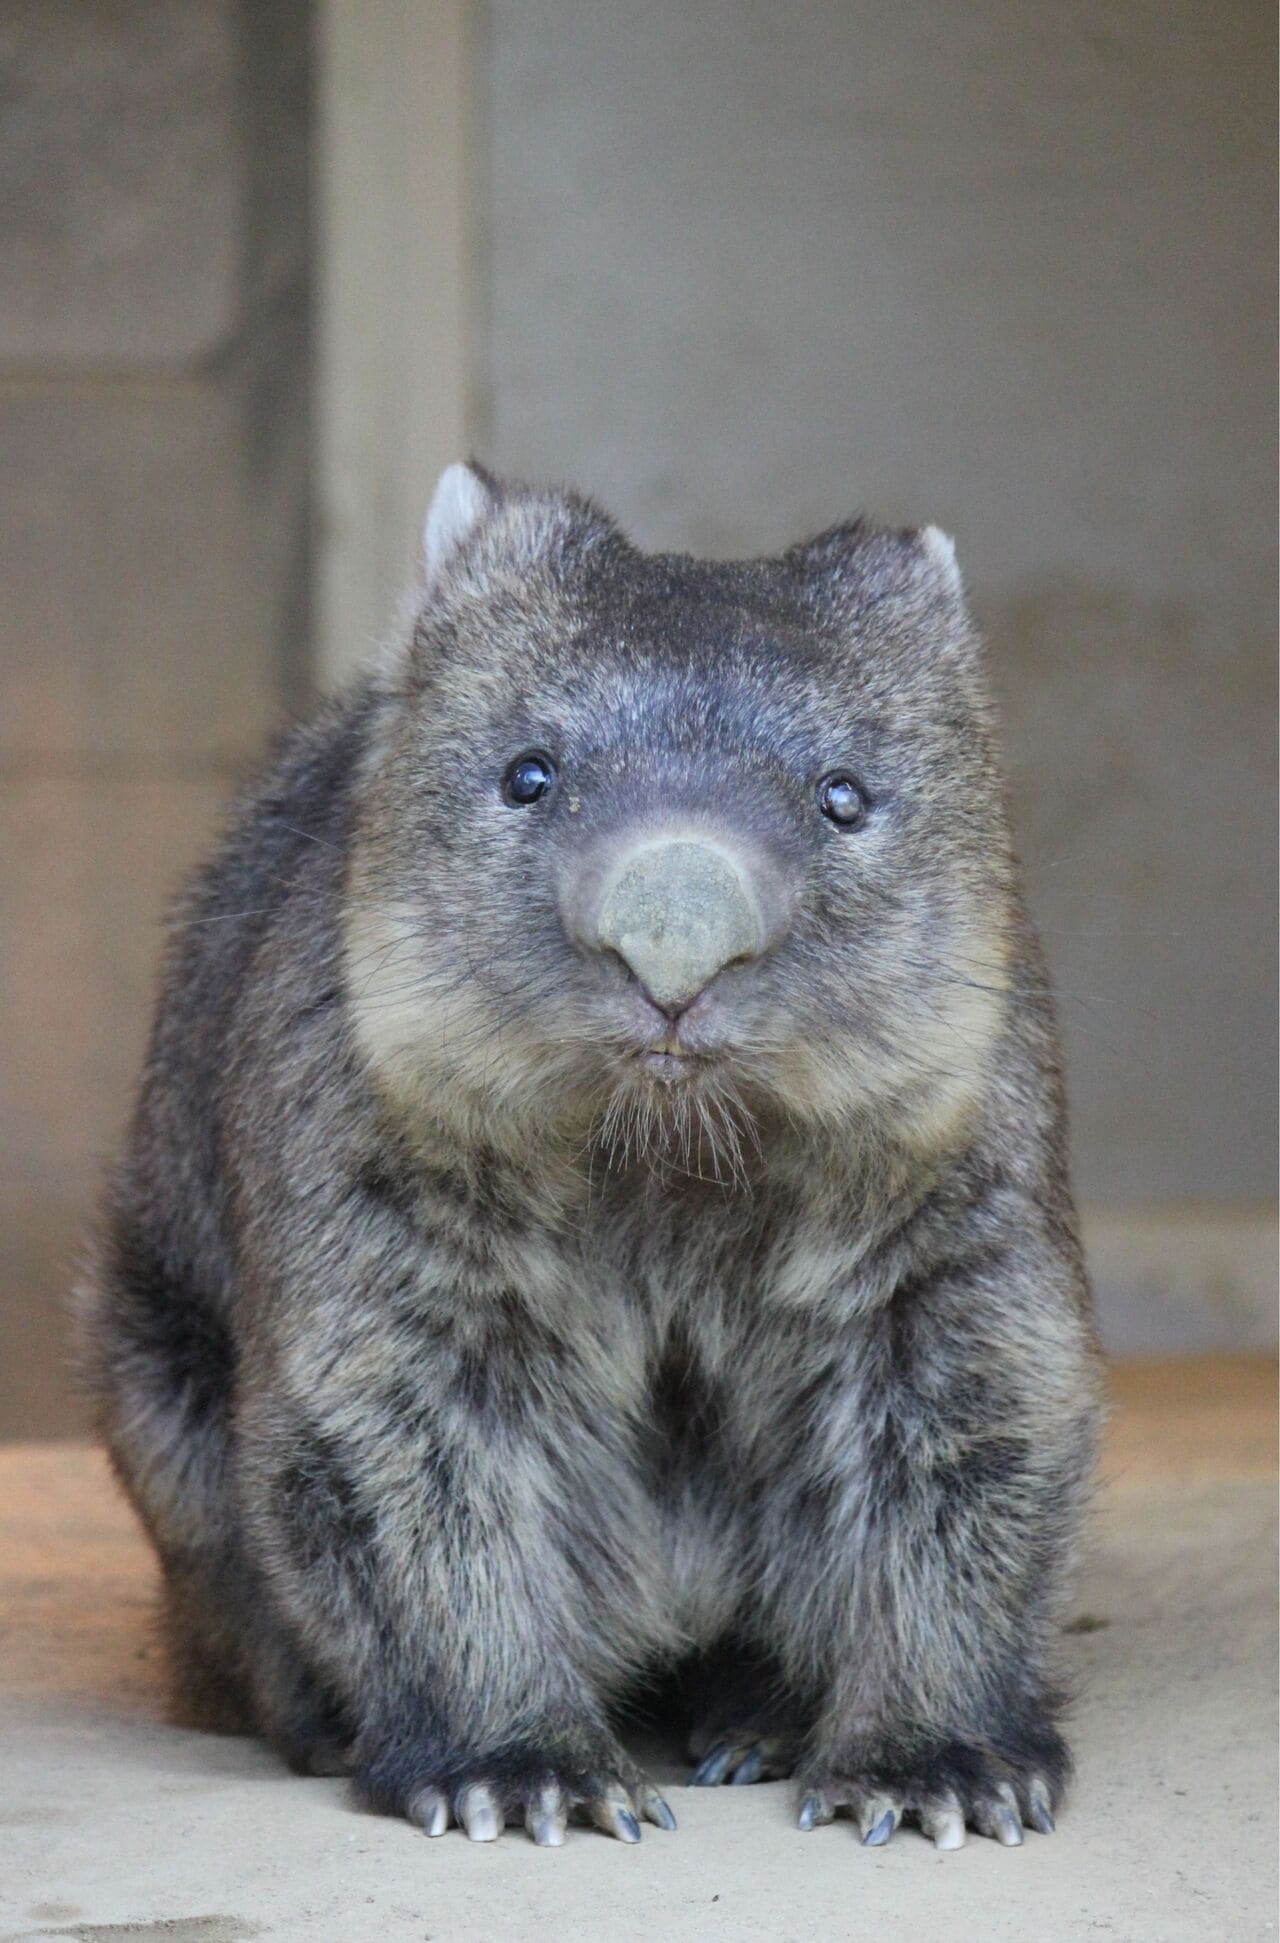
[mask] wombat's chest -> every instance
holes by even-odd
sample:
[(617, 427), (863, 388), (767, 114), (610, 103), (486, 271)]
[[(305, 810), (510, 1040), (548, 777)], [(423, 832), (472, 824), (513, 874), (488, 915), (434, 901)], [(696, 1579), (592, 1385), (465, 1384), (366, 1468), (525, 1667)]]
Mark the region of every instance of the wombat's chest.
[(423, 1368), (419, 1378), (428, 1389), (443, 1380), (483, 1413), (505, 1401), (506, 1415), (532, 1431), (547, 1415), (590, 1428), (593, 1440), (634, 1447), (657, 1472), (719, 1460), (742, 1463), (769, 1424), (785, 1421), (818, 1367), (830, 1370), (833, 1302), (859, 1304), (865, 1245), (794, 1195), (627, 1194), (626, 1183), (610, 1183), (569, 1225), (488, 1219), (475, 1208), (453, 1234), (434, 1224), (425, 1236), (436, 1285), (432, 1306), (439, 1328), (424, 1341), (444, 1349), (444, 1365)]
[[(843, 1325), (834, 1331), (854, 1350), (864, 1331), (860, 1311), (874, 1303), (878, 1285), (852, 1242), (832, 1235), (816, 1220), (715, 1229), (672, 1221), (655, 1225), (628, 1246), (604, 1245), (588, 1256), (575, 1301), (590, 1306), (593, 1355), (609, 1369), (612, 1390), (652, 1447), (658, 1468), (676, 1469), (719, 1459), (737, 1465), (795, 1416), (797, 1397), (811, 1392), (815, 1377), (844, 1382), (833, 1347), (833, 1314), (843, 1310)], [(856, 1383), (856, 1353), (850, 1360), (846, 1380)]]

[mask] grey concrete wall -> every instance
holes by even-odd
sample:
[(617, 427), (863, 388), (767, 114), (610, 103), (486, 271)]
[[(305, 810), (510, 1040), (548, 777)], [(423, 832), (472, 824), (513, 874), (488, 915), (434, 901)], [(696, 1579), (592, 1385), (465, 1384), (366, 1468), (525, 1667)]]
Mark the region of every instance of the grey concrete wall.
[(581, 482), (621, 513), (643, 541), (724, 553), (768, 548), (856, 509), (939, 522), (956, 534), (1004, 705), (1018, 829), (1065, 1007), (1082, 1196), (1097, 1208), (1270, 1201), (1275, 1180), (1272, 15), (1262, 1), (1039, 7), (1012, 0), (902, 8), (858, 0), (650, 0), (632, 8), (575, 0), (493, 0), (487, 66), (489, 455), (499, 467)]
[(103, 1152), (114, 1141), (136, 1076), (169, 888), (203, 844), (230, 785), (296, 688), (304, 665), (307, 591), (307, 274), (308, 10), (301, 0), (7, 0), (0, 12), (0, 614), (0, 1232), (0, 1435), (63, 1433), (78, 1421), (67, 1395), (61, 1306)]

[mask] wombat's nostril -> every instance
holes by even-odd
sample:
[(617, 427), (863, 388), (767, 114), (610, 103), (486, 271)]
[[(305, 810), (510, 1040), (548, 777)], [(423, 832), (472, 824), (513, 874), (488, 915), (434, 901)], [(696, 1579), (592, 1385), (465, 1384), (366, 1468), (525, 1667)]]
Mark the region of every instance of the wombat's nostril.
[(660, 839), (633, 846), (621, 856), (603, 891), (593, 941), (621, 958), (658, 1007), (672, 1016), (684, 1009), (726, 966), (755, 957), (764, 946), (764, 927), (753, 895), (736, 863), (716, 845), (698, 839)]

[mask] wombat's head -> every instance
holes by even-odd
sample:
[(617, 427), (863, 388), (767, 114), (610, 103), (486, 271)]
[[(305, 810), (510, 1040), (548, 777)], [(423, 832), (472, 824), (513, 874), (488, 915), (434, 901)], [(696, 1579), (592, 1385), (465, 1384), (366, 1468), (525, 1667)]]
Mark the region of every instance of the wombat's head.
[(426, 520), (424, 585), (410, 643), (391, 666), (363, 790), (347, 908), (347, 979), (360, 1041), (384, 1086), (424, 1119), (534, 1155), (538, 1141), (595, 1136), (617, 1155), (659, 1154), (698, 1173), (733, 1172), (761, 1124), (857, 1140), (889, 1131), (925, 1148), (951, 1139), (986, 1082), (1002, 1009), (1011, 867), (983, 686), (950, 542), (939, 533), (840, 527), (777, 558), (718, 564), (638, 552), (607, 517), (581, 499), (500, 484), (473, 467), (449, 467)]

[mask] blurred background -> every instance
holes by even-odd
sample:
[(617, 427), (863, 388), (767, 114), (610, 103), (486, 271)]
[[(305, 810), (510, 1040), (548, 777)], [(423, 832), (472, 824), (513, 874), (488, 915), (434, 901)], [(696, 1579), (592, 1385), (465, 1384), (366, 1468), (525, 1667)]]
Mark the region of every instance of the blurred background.
[(1106, 1344), (1119, 1354), (1268, 1347), (1276, 1316), (1274, 24), (1262, 0), (891, 7), (882, 0), (314, 0), (4, 0), (0, 7), (0, 1313), (0, 1437), (74, 1435), (82, 1422), (65, 1375), (61, 1305), (102, 1163), (122, 1124), (146, 1029), (164, 902), (272, 726), (359, 662), (390, 624), (435, 472), (453, 456), (588, 488), (649, 544), (726, 554), (771, 548), (859, 509), (955, 533), (1003, 707), (1019, 840), (1063, 1003), (1074, 1114), (1075, 1164)]

